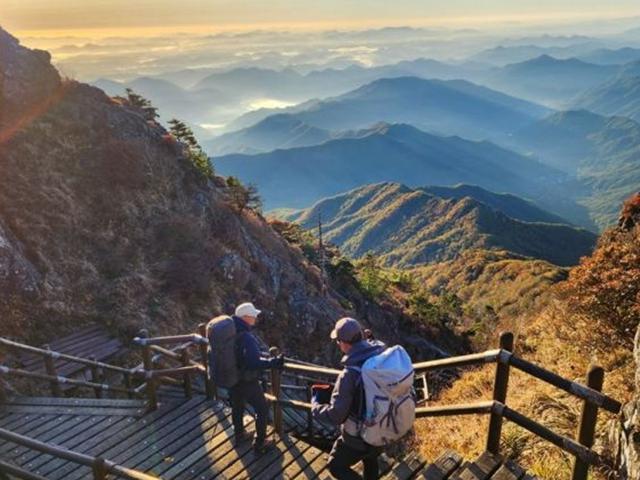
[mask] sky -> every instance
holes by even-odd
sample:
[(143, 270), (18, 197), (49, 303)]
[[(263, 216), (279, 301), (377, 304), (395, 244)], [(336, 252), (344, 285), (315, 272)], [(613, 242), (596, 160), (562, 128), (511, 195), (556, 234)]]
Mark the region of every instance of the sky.
[(413, 25), (473, 25), (489, 22), (540, 21), (555, 21), (640, 15), (640, 1), (634, 0), (419, 0), (166, 0), (0, 0), (0, 26), (17, 33), (71, 34), (81, 31), (102, 31), (107, 35), (113, 32), (130, 30), (145, 33), (188, 30), (217, 31), (260, 28), (311, 28), (369, 27), (394, 24)]

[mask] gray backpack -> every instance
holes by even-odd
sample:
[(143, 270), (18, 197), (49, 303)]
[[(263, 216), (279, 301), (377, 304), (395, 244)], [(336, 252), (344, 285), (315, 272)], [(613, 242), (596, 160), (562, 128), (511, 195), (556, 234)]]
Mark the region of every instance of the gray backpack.
[(238, 366), (236, 347), (237, 339), (237, 333), (234, 321), (230, 316), (222, 315), (212, 319), (207, 325), (207, 337), (209, 341), (209, 375), (216, 385), (223, 388), (231, 388), (239, 382), (241, 373)]

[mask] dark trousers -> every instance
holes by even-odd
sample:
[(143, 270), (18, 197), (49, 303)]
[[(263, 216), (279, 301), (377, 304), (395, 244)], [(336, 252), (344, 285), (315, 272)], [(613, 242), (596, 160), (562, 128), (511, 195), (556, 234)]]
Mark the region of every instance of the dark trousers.
[(266, 437), (266, 430), (269, 413), (269, 407), (261, 386), (257, 379), (249, 381), (241, 381), (230, 389), (230, 397), (232, 409), (232, 418), (235, 434), (244, 431), (243, 418), (246, 402), (254, 409), (256, 420), (256, 443), (263, 443)]
[[(363, 450), (352, 447), (345, 443), (343, 436), (340, 436), (335, 442), (332, 448), (328, 464), (329, 471), (336, 479), (341, 480), (376, 480), (379, 476), (378, 457), (382, 451), (379, 448), (371, 446), (367, 447)], [(351, 467), (359, 461), (363, 461), (364, 469), (364, 475), (363, 477), (356, 473)]]

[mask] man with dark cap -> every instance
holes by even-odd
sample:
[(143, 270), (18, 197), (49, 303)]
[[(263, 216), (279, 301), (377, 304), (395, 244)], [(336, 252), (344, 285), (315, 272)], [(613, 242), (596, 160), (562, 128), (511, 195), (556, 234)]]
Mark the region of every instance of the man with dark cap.
[(360, 323), (352, 318), (346, 317), (337, 321), (330, 335), (344, 355), (341, 361), (344, 368), (338, 377), (329, 404), (320, 404), (318, 396), (314, 395), (312, 401), (313, 416), (318, 420), (341, 426), (341, 434), (335, 442), (331, 451), (328, 467), (332, 475), (340, 480), (363, 479), (351, 467), (359, 461), (364, 461), (364, 480), (373, 480), (378, 478), (378, 458), (382, 449), (368, 444), (359, 436), (358, 426), (364, 414), (364, 393), (360, 373), (360, 367), (368, 359), (383, 352), (386, 347), (382, 342), (365, 339)]

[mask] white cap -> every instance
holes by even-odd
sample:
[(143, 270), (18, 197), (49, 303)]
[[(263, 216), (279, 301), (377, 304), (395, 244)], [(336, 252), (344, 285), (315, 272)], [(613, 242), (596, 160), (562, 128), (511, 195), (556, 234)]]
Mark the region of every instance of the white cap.
[(256, 309), (254, 305), (250, 302), (246, 302), (241, 304), (236, 307), (235, 312), (235, 316), (242, 318), (243, 317), (248, 316), (253, 317), (257, 317), (261, 312), (260, 310)]

